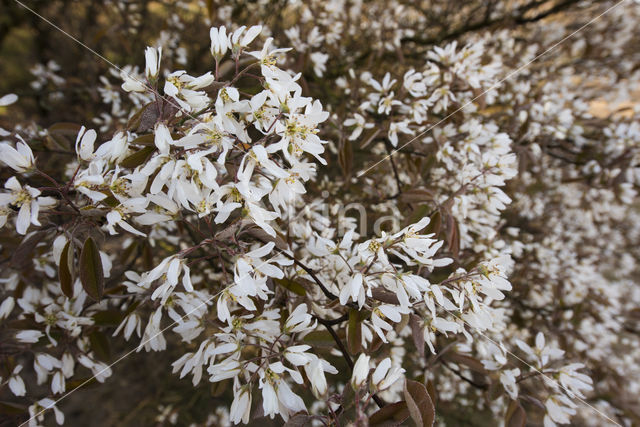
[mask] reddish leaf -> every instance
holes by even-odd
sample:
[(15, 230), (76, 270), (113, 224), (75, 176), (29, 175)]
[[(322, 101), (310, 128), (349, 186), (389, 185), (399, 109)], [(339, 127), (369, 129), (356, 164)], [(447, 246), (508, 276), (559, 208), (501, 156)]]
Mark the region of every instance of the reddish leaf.
[(353, 151), (351, 143), (349, 140), (344, 139), (339, 150), (338, 155), (339, 164), (345, 177), (350, 176), (353, 166)]
[(472, 357), (460, 354), (455, 352), (449, 351), (443, 356), (445, 359), (458, 364), (464, 365), (473, 371), (486, 375), (487, 371), (482, 363), (478, 360)]
[(407, 407), (411, 417), (417, 426), (433, 427), (435, 419), (435, 408), (427, 391), (424, 385), (418, 382), (406, 379), (404, 386), (404, 396), (407, 403)]
[(11, 265), (16, 269), (25, 269), (31, 264), (32, 260), (31, 255), (38, 243), (40, 243), (47, 235), (49, 231), (42, 230), (34, 233), (22, 241), (13, 253), (11, 260)]
[(72, 241), (70, 239), (64, 247), (61, 254), (59, 268), (58, 270), (61, 289), (65, 296), (69, 298), (73, 298), (73, 268), (74, 258)]
[(404, 191), (400, 196), (400, 201), (407, 203), (422, 203), (434, 200), (435, 197), (433, 192), (425, 188), (416, 188)]
[(303, 412), (299, 412), (290, 417), (288, 421), (283, 425), (286, 427), (303, 427), (310, 424), (312, 417), (307, 414)]
[(459, 233), (458, 224), (453, 215), (447, 215), (447, 225), (448, 231), (447, 236), (447, 241), (448, 247), (453, 256), (457, 258), (459, 254), (460, 242), (460, 237)]
[(411, 328), (413, 341), (420, 356), (422, 359), (425, 355), (425, 342), (424, 335), (421, 323), (421, 318), (415, 314), (411, 314), (409, 323)]
[(389, 404), (380, 409), (369, 418), (369, 423), (370, 427), (388, 427), (401, 425), (405, 421), (408, 419), (410, 414), (405, 401), (402, 401), (391, 404)]
[(83, 246), (80, 256), (80, 261), (79, 270), (81, 283), (87, 294), (95, 300), (101, 300), (104, 290), (104, 277), (102, 264), (98, 248), (94, 241), (91, 237), (88, 237)]
[(435, 406), (437, 403), (436, 390), (434, 384), (430, 379), (426, 384), (426, 388), (428, 392), (432, 402)]
[(520, 404), (517, 400), (512, 400), (507, 410), (505, 417), (505, 427), (524, 427), (526, 424), (526, 413)]

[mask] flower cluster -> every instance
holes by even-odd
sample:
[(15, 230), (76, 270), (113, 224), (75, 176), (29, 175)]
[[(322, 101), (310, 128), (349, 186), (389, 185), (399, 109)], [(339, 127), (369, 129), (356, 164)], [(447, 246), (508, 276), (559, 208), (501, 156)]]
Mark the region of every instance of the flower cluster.
[[(628, 5), (608, 11), (602, 2), (555, 5), (553, 1), (472, 2), (457, 9), (441, 2), (363, 1), (254, 2), (249, 8), (215, 1), (198, 3), (176, 2), (156, 40), (130, 60), (145, 64), (105, 70), (86, 99), (100, 99), (99, 112), (70, 110), (84, 125), (67, 118), (44, 129), (36, 123), (0, 124), (0, 256), (0, 399), (18, 423), (75, 422), (74, 416), (59, 399), (95, 380), (108, 390), (118, 373), (110, 363), (127, 364), (112, 349), (160, 360), (146, 386), (155, 387), (155, 378), (170, 379), (174, 393), (157, 403), (155, 422), (213, 425), (249, 424), (262, 417), (295, 425), (359, 425), (414, 422), (419, 425), (468, 423), (462, 407), (512, 423), (602, 425), (603, 417), (633, 424), (637, 404), (630, 399), (640, 383), (637, 318), (640, 221), (637, 198), (640, 181), (640, 109), (629, 94), (638, 88), (637, 21), (640, 9)], [(75, 81), (62, 62), (44, 60), (30, 69), (40, 108), (66, 101)], [(133, 3), (104, 1), (102, 13), (126, 15), (133, 35), (158, 5), (140, 11)], [(30, 108), (23, 91), (0, 96), (0, 115)], [(590, 30), (564, 36), (600, 13)], [(614, 41), (603, 37), (613, 26), (621, 31)]]

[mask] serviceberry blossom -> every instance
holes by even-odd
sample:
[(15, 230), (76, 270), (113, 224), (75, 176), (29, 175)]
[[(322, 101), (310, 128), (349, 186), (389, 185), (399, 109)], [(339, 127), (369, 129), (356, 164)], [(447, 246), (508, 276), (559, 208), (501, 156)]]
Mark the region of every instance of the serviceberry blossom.
[[(151, 404), (134, 413), (141, 423), (221, 425), (272, 423), (289, 425), (474, 424), (479, 413), (491, 425), (603, 425), (603, 419), (632, 426), (640, 380), (638, 305), (640, 145), (638, 6), (607, 1), (470, 1), (462, 7), (443, 7), (442, 2), (363, 1), (250, 2), (246, 5), (216, 1), (178, 2), (167, 8), (140, 2), (95, 1), (91, 32), (82, 31), (80, 13), (64, 15), (52, 8), (39, 11), (64, 27), (95, 36), (92, 45), (121, 66), (91, 61), (56, 38), (56, 53), (20, 18), (6, 36), (39, 48), (36, 55), (19, 55), (28, 72), (15, 82), (15, 67), (7, 67), (7, 94), (0, 97), (0, 337), (0, 412), (10, 412), (14, 424), (86, 423), (82, 405), (71, 404), (90, 382), (110, 396), (104, 411), (116, 409), (129, 394), (112, 391), (130, 386)], [(141, 361), (154, 371), (126, 372)]]

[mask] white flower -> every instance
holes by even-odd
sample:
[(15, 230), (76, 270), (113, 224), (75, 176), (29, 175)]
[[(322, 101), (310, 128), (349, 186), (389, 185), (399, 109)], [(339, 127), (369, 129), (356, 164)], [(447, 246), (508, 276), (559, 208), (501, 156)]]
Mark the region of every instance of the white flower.
[(34, 168), (35, 160), (31, 148), (23, 141), (17, 141), (15, 150), (8, 142), (0, 142), (0, 161), (18, 172), (24, 172)]
[(82, 160), (89, 161), (93, 159), (94, 155), (94, 143), (97, 136), (96, 131), (92, 129), (86, 130), (84, 126), (82, 126), (77, 136), (75, 144), (75, 148), (77, 153)]
[[(245, 32), (246, 27), (242, 26), (232, 33), (231, 38), (231, 46), (235, 56), (237, 55), (255, 39), (259, 35), (262, 30), (262, 26), (257, 25), (251, 27)], [(241, 35), (243, 37), (240, 39)]]
[(316, 322), (310, 323), (313, 321), (313, 317), (308, 312), (308, 306), (304, 303), (296, 306), (294, 310), (286, 320), (284, 330), (290, 334), (303, 332), (315, 328)]
[(216, 78), (209, 72), (199, 77), (192, 77), (184, 71), (180, 70), (172, 73), (166, 78), (164, 88), (165, 94), (169, 96), (183, 109), (187, 111), (200, 110), (210, 104), (211, 100), (205, 91), (197, 90), (209, 86)]
[(284, 357), (294, 366), (303, 366), (310, 362), (311, 356), (305, 352), (311, 348), (309, 345), (295, 345), (287, 348), (283, 353)]
[(11, 296), (7, 296), (0, 304), (0, 319), (4, 319), (8, 317), (12, 311), (15, 306), (15, 298)]
[(113, 334), (115, 336), (122, 331), (127, 342), (135, 330), (137, 336), (140, 337), (141, 331), (142, 321), (140, 317), (137, 313), (132, 313), (127, 316), (122, 321)]
[(536, 347), (532, 348), (527, 344), (517, 338), (515, 341), (519, 348), (530, 356), (537, 359), (538, 366), (540, 369), (546, 365), (551, 360), (557, 359), (563, 355), (565, 351), (545, 346), (545, 338), (543, 333), (539, 332), (536, 336), (535, 341)]
[(26, 343), (36, 343), (44, 335), (41, 331), (35, 330), (24, 330), (16, 333), (16, 338), (19, 342)]
[(146, 211), (146, 207), (148, 204), (148, 199), (140, 197), (125, 200), (118, 206), (106, 214), (107, 223), (105, 227), (111, 235), (117, 234), (114, 227), (117, 225), (129, 232), (141, 236), (146, 237), (146, 234), (139, 231), (134, 228), (124, 220), (132, 213), (142, 213)]
[(147, 47), (145, 51), (145, 63), (146, 61), (145, 70), (145, 74), (149, 80), (153, 80), (157, 79), (159, 73), (160, 65), (162, 54), (162, 47), (156, 48), (151, 47)]
[(250, 390), (248, 387), (242, 387), (234, 393), (234, 399), (232, 402), (229, 413), (230, 421), (236, 424), (241, 422), (245, 424), (249, 422), (250, 413), (252, 398)]
[(225, 54), (231, 46), (231, 44), (227, 35), (225, 25), (220, 27), (212, 27), (210, 30), (211, 48), (210, 46), (211, 53), (218, 62)]
[(49, 409), (53, 409), (55, 417), (56, 422), (59, 426), (63, 424), (65, 418), (63, 412), (58, 409), (55, 405), (55, 400), (48, 398), (44, 398), (31, 405), (28, 409), (30, 417), (29, 422), (29, 427), (37, 427), (44, 419), (44, 415), (45, 411)]
[(364, 385), (368, 377), (369, 371), (370, 356), (362, 353), (358, 358), (354, 366), (351, 379), (351, 384), (354, 390), (358, 389)]
[(116, 132), (113, 136), (111, 140), (105, 142), (98, 147), (95, 152), (95, 157), (99, 159), (104, 159), (111, 162), (120, 162), (125, 158), (129, 147), (127, 136), (124, 132)]
[(294, 393), (283, 378), (283, 373), (286, 371), (291, 374), (296, 371), (287, 370), (281, 362), (277, 362), (268, 365), (266, 369), (260, 371), (260, 377), (259, 386), (262, 391), (264, 415), (273, 419), (276, 414), (280, 414), (285, 421), (293, 414), (302, 411), (306, 411), (306, 407), (302, 398)]
[(304, 366), (305, 373), (311, 384), (314, 396), (319, 399), (323, 399), (326, 397), (327, 389), (327, 383), (325, 375), (325, 371), (335, 375), (338, 373), (337, 369), (327, 362), (312, 354), (309, 355), (311, 360)]
[(155, 133), (154, 142), (159, 151), (162, 155), (166, 155), (169, 153), (170, 147), (173, 143), (173, 138), (172, 140), (171, 134), (167, 126), (163, 123), (158, 123), (155, 127)]
[(386, 333), (393, 330), (393, 326), (384, 319), (388, 319), (396, 323), (400, 322), (402, 318), (402, 314), (409, 314), (410, 309), (388, 304), (383, 304), (373, 309), (371, 317), (374, 330), (382, 340), (383, 342), (388, 343)]
[(356, 301), (361, 309), (364, 304), (365, 300), (365, 288), (363, 285), (363, 277), (361, 273), (356, 273), (356, 275), (349, 281), (347, 285), (342, 288), (340, 292), (339, 298), (342, 305), (346, 305), (351, 298), (355, 303)]
[(509, 395), (512, 400), (516, 399), (518, 395), (518, 387), (516, 382), (516, 378), (520, 375), (520, 369), (517, 368), (509, 370), (505, 370), (500, 373), (500, 380), (505, 390)]
[(8, 94), (1, 97), (0, 98), (0, 107), (2, 107), (10, 105), (14, 103), (18, 100), (18, 96), (14, 94)]
[(40, 208), (53, 206), (57, 202), (51, 197), (39, 197), (40, 191), (27, 185), (23, 188), (15, 177), (10, 177), (5, 184), (5, 188), (11, 190), (11, 193), (0, 193), (0, 226), (2, 226), (6, 220), (6, 215), (2, 215), (2, 207), (12, 205), (19, 209), (18, 215), (16, 221), (16, 231), (20, 234), (25, 234), (30, 224), (39, 226), (41, 225), (38, 219)]
[(545, 402), (545, 406), (547, 413), (544, 418), (544, 427), (551, 427), (557, 425), (554, 423), (567, 424), (570, 422), (570, 417), (576, 414), (576, 408), (578, 406), (565, 396), (560, 394), (550, 396)]
[(126, 68), (120, 72), (120, 76), (123, 81), (121, 88), (127, 92), (144, 92), (147, 90), (147, 86), (141, 78), (137, 76), (137, 66), (135, 73), (131, 71), (126, 71)]
[[(276, 243), (270, 242), (265, 245), (249, 252), (238, 258), (235, 263), (234, 270), (234, 280), (243, 294), (251, 296), (262, 295), (266, 296), (267, 289), (266, 282), (268, 277), (278, 278), (279, 279), (284, 277), (282, 270), (274, 265), (272, 260), (262, 261), (262, 258), (270, 254)], [(291, 264), (287, 261), (277, 261), (280, 263)]]
[(276, 60), (276, 55), (289, 51), (292, 48), (286, 48), (272, 49), (271, 46), (273, 42), (273, 38), (269, 37), (265, 42), (261, 51), (248, 52), (248, 54), (258, 59), (261, 65), (263, 74), (269, 74), (269, 68), (271, 67), (275, 68)]
[(318, 77), (322, 77), (324, 72), (326, 71), (326, 63), (330, 55), (319, 52), (315, 52), (310, 55), (310, 58), (313, 63), (315, 73)]
[(388, 388), (392, 385), (399, 379), (403, 377), (405, 370), (397, 366), (392, 366), (391, 358), (386, 358), (380, 362), (372, 374), (372, 385), (376, 391), (382, 391)]
[(356, 140), (361, 134), (365, 129), (370, 129), (374, 127), (374, 123), (367, 123), (365, 118), (361, 114), (355, 113), (353, 117), (345, 120), (343, 124), (348, 127), (355, 126), (353, 130), (348, 139), (351, 140)]
[(592, 379), (587, 375), (577, 372), (578, 369), (584, 368), (585, 365), (581, 363), (573, 363), (560, 368), (558, 378), (561, 384), (567, 391), (569, 397), (573, 397), (574, 394), (584, 399), (585, 397), (582, 391), (589, 391), (593, 390)]
[(19, 374), (23, 368), (22, 365), (17, 365), (13, 370), (12, 374), (9, 379), (8, 386), (12, 393), (16, 396), (25, 396), (26, 392), (25, 384), (23, 380)]
[(139, 351), (143, 348), (147, 351), (152, 350), (157, 351), (166, 350), (166, 340), (161, 329), (162, 307), (158, 307), (150, 318), (137, 351)]
[(54, 375), (51, 384), (51, 389), (54, 394), (60, 394), (65, 392), (66, 388), (66, 383), (64, 375), (62, 371), (57, 371)]
[(413, 132), (409, 127), (407, 121), (403, 121), (399, 122), (394, 122), (390, 123), (388, 135), (389, 140), (394, 148), (396, 147), (398, 142), (398, 132), (406, 134), (412, 134)]
[(102, 383), (113, 373), (110, 367), (101, 362), (97, 362), (93, 360), (85, 355), (78, 355), (78, 362), (84, 366), (92, 371), (93, 375), (97, 381)]

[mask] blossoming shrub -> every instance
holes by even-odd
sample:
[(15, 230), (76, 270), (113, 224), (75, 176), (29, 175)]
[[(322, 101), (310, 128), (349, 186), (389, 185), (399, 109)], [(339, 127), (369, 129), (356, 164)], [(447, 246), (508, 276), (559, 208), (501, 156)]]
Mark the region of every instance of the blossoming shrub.
[[(101, 114), (88, 110), (81, 123), (61, 122), (41, 127), (35, 122), (11, 123), (1, 130), (0, 157), (4, 189), (0, 195), (1, 250), (0, 357), (2, 361), (0, 413), (17, 423), (64, 423), (64, 406), (84, 397), (89, 383), (110, 383), (133, 352), (164, 354), (142, 373), (151, 377), (173, 376), (181, 391), (152, 402), (156, 414), (143, 422), (219, 425), (259, 423), (327, 425), (467, 424), (488, 425), (636, 423), (640, 410), (632, 397), (640, 383), (637, 317), (640, 159), (639, 109), (628, 95), (638, 89), (637, 6), (597, 2), (485, 2), (452, 10), (453, 2), (313, 2), (253, 3), (250, 18), (237, 6), (183, 2), (166, 16), (168, 28), (138, 56), (146, 65), (108, 69), (88, 91), (100, 96)], [(63, 66), (51, 62), (34, 67), (32, 88), (53, 103), (65, 103)], [(181, 43), (188, 22), (209, 32), (196, 35), (193, 46)], [(19, 109), (23, 98), (9, 93), (0, 102), (7, 112)], [(591, 27), (557, 44), (575, 28), (605, 12)], [(130, 20), (156, 9), (145, 2), (142, 11), (130, 11)], [(199, 73), (188, 70), (189, 55), (198, 63)], [(126, 6), (105, 1), (106, 11)], [(619, 27), (620, 37), (603, 37)]]

